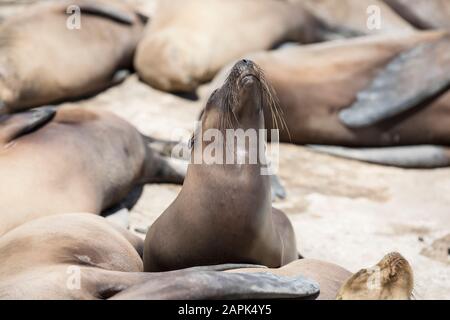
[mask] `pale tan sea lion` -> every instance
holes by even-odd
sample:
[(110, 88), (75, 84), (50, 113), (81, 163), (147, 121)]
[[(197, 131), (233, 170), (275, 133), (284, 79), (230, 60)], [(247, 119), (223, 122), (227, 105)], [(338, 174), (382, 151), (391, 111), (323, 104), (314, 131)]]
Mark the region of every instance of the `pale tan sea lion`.
[(305, 298), (316, 295), (319, 289), (317, 284), (301, 276), (293, 277), (253, 274), (230, 274), (219, 271), (234, 268), (241, 268), (246, 266), (230, 265), (194, 268), (165, 273), (143, 273), (139, 252), (142, 248), (142, 240), (125, 230), (110, 224), (103, 218), (89, 214), (77, 213), (43, 217), (26, 223), (8, 232), (0, 238), (0, 299), (125, 299), (210, 299)]
[[(409, 167), (431, 167), (448, 166), (450, 162), (450, 151), (439, 146), (450, 146), (449, 116), (450, 108), (450, 92), (446, 89), (450, 84), (449, 36), (444, 32), (420, 32), (412, 34), (372, 36), (305, 46), (295, 46), (249, 55), (265, 71), (267, 79), (275, 88), (284, 116), (286, 126), (280, 130), (280, 141), (301, 144), (329, 145), (364, 148), (424, 145), (437, 145), (438, 147), (424, 147), (420, 149), (402, 148), (391, 150), (372, 151), (372, 154), (347, 154), (358, 159)], [(229, 68), (225, 68), (210, 87), (216, 87), (225, 76)], [(266, 128), (274, 128), (270, 110), (266, 110)], [(341, 149), (339, 154), (345, 154)]]
[(108, 112), (97, 112), (80, 109), (61, 109), (57, 112), (50, 108), (38, 108), (26, 112), (3, 116), (0, 120), (0, 235), (13, 228), (29, 220), (34, 219), (44, 214), (49, 215), (67, 212), (89, 212), (98, 214), (123, 200), (133, 188), (147, 182), (168, 182), (181, 183), (184, 177), (173, 169), (167, 160), (149, 148), (144, 138), (131, 124)]
[[(202, 151), (213, 146), (217, 147), (217, 162), (210, 164), (205, 157), (197, 164), (193, 161), (189, 166), (182, 190), (178, 196), (151, 227), (146, 236), (144, 256), (144, 271), (165, 271), (200, 265), (210, 265), (224, 263), (251, 263), (277, 267), (295, 260), (298, 256), (293, 228), (287, 216), (279, 210), (272, 208), (271, 199), (270, 177), (261, 173), (265, 156), (260, 153), (253, 165), (249, 160), (257, 149), (263, 148), (249, 143), (236, 148), (233, 138), (224, 137), (223, 141), (207, 142), (205, 136), (198, 131), (193, 138), (192, 160), (202, 156)], [(252, 61), (242, 60), (235, 65), (224, 85), (213, 93), (208, 102), (202, 117), (201, 131), (207, 133), (209, 128), (224, 133), (228, 129), (255, 130), (264, 129), (264, 116), (262, 111), (265, 105), (273, 102), (271, 91), (257, 66)], [(235, 159), (236, 162), (228, 163), (220, 158), (220, 154)], [(247, 159), (237, 163), (236, 158)], [(264, 142), (258, 137), (258, 142)]]
[[(22, 12), (5, 20), (0, 26), (0, 113), (6, 113), (89, 95), (104, 89), (123, 78), (123, 70), (131, 68), (135, 49), (144, 29), (144, 22), (130, 7), (115, 1), (75, 0), (43, 3), (30, 6)], [(67, 25), (70, 15), (65, 12), (74, 5), (81, 9), (80, 28), (70, 29)], [(72, 15), (77, 13), (70, 11)]]
[(367, 269), (362, 269), (348, 279), (339, 291), (337, 298), (339, 300), (408, 300), (413, 297), (414, 279), (412, 268), (406, 259), (400, 253), (394, 252), (386, 255), (379, 263), (372, 267)]
[(415, 26), (422, 29), (450, 29), (450, 2), (446, 0), (383, 0), (401, 16)]
[(174, 0), (172, 1), (161, 1), (153, 19), (138, 47), (135, 59), (135, 67), (142, 80), (156, 88), (167, 91), (190, 91), (195, 89), (198, 85), (211, 79), (223, 66), (246, 53), (258, 50), (268, 49), (285, 41), (292, 41), (309, 42), (322, 40), (325, 27), (300, 4), (292, 4), (287, 1), (265, 0), (211, 0), (207, 1), (199, 0)]

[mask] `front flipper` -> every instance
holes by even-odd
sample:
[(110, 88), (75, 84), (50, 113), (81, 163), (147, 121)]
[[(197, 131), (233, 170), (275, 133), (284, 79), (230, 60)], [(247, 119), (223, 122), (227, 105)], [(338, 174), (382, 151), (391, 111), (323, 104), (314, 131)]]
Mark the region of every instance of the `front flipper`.
[(319, 285), (313, 281), (300, 276), (295, 278), (278, 276), (268, 273), (250, 273), (246, 274), (217, 272), (196, 272), (181, 270), (177, 271), (155, 274), (153, 279), (131, 287), (113, 296), (112, 298), (122, 300), (126, 299), (177, 300), (200, 300), (245, 299), (314, 299), (319, 294)]
[(92, 1), (83, 1), (78, 5), (82, 14), (88, 14), (95, 15), (107, 18), (126, 25), (132, 25), (135, 21), (136, 16), (132, 13), (115, 7), (115, 6), (104, 3), (99, 3)]
[(5, 115), (0, 118), (0, 143), (7, 143), (24, 135), (32, 132), (40, 128), (49, 122), (53, 119), (56, 113), (56, 109), (52, 107), (41, 107), (24, 112), (10, 115)]
[(450, 166), (450, 148), (429, 145), (415, 146), (386, 147), (382, 148), (353, 148), (330, 146), (311, 145), (309, 147), (317, 151), (337, 156), (376, 164), (406, 168), (440, 168)]
[(448, 36), (434, 42), (423, 44), (401, 54), (392, 60), (382, 72), (376, 77), (368, 88), (358, 93), (355, 104), (341, 111), (339, 117), (346, 126), (352, 128), (359, 128), (373, 125), (409, 110), (437, 96), (450, 86), (450, 38)]

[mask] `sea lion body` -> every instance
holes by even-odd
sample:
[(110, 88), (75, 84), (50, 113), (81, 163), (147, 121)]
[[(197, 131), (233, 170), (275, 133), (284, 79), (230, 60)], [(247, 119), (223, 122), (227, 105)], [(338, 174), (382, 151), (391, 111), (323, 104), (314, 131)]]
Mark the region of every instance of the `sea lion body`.
[[(43, 214), (47, 215), (71, 212), (85, 212), (98, 213), (121, 201), (134, 187), (146, 182), (158, 182), (159, 178), (170, 181), (172, 176), (167, 174), (168, 164), (160, 157), (147, 147), (143, 137), (132, 125), (111, 113), (89, 111), (81, 109), (60, 109), (54, 117), (40, 127), (29, 133), (10, 138), (7, 137), (8, 132), (21, 128), (41, 117), (47, 110), (38, 109), (6, 116), (0, 124), (0, 209), (2, 217), (0, 225), (0, 234), (24, 222)], [(183, 178), (174, 176), (173, 182), (181, 183)]]
[[(421, 44), (435, 41), (444, 38), (446, 34), (441, 32), (424, 32), (424, 33), (393, 35), (380, 35), (313, 45), (282, 48), (271, 52), (249, 55), (265, 72), (267, 78), (273, 86), (277, 94), (288, 130), (280, 128), (280, 141), (302, 144), (335, 145), (353, 147), (378, 147), (426, 144), (450, 145), (449, 123), (450, 105), (450, 92), (446, 92), (420, 107), (378, 124), (361, 128), (350, 128), (341, 121), (340, 112), (354, 103), (359, 93), (369, 86), (391, 60), (403, 52)], [(266, 128), (273, 128), (272, 119), (269, 110), (265, 110)], [(226, 73), (227, 67), (213, 83), (219, 83)]]
[(206, 1), (196, 0), (179, 0), (169, 2), (161, 1), (154, 18), (148, 27), (144, 37), (138, 47), (135, 59), (135, 68), (142, 79), (155, 88), (167, 91), (192, 91), (200, 84), (209, 80), (226, 64), (249, 52), (259, 50), (268, 49), (285, 41), (295, 41), (310, 42), (319, 39), (318, 32), (318, 21), (299, 4), (293, 4), (286, 1), (262, 0), (231, 0), (227, 1), (215, 0)]
[[(261, 174), (261, 158), (253, 164), (248, 161), (239, 164), (231, 163), (207, 163), (205, 158), (201, 163), (192, 162), (189, 166), (182, 190), (175, 200), (156, 221), (148, 231), (145, 242), (144, 263), (145, 271), (164, 271), (202, 265), (208, 265), (224, 263), (251, 263), (277, 267), (295, 260), (298, 256), (293, 228), (285, 214), (271, 206), (270, 176)], [(267, 96), (268, 89), (259, 70), (252, 62), (243, 60), (236, 64), (225, 84), (212, 95), (203, 114), (201, 127), (204, 133), (211, 129), (229, 129), (256, 130), (264, 128), (262, 106), (271, 100)], [(193, 141), (192, 160), (201, 155), (204, 148), (215, 146), (225, 154), (234, 143), (233, 139), (224, 138), (227, 141), (215, 141), (210, 144), (203, 141), (203, 136), (197, 132)], [(248, 159), (254, 150), (248, 145), (240, 149), (236, 148), (231, 154), (234, 159), (238, 155)], [(231, 121), (234, 114), (236, 128), (227, 119)]]
[[(132, 10), (126, 6), (115, 3), (96, 2), (80, 0), (81, 1), (67, 1), (34, 5), (16, 16), (10, 17), (0, 25), (0, 98), (2, 113), (7, 113), (65, 100), (82, 97), (99, 91), (113, 84), (115, 74), (120, 70), (131, 68), (135, 49), (145, 25)], [(112, 8), (129, 20), (129, 23), (117, 21), (108, 16), (84, 12), (83, 6), (90, 9), (93, 3), (94, 8), (108, 9)], [(80, 28), (70, 29), (67, 25), (70, 15), (65, 12), (72, 5), (81, 6)]]
[(8, 232), (0, 238), (0, 258), (2, 262), (0, 266), (0, 299), (34, 299), (44, 300), (80, 299), (84, 300), (103, 299), (211, 299), (306, 298), (316, 296), (320, 288), (316, 283), (301, 276), (291, 277), (284, 277), (273, 275), (262, 276), (256, 273), (230, 274), (221, 271), (230, 269), (251, 267), (247, 265), (227, 265), (195, 268), (164, 273), (142, 273), (142, 239), (100, 217), (84, 213), (74, 213), (42, 217), (28, 222)]

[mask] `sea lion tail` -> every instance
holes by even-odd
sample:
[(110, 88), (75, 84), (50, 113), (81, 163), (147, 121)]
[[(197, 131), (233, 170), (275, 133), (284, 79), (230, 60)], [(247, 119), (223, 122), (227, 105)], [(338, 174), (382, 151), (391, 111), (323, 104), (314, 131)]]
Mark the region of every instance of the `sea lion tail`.
[(309, 147), (319, 152), (360, 161), (377, 164), (405, 168), (440, 168), (450, 166), (450, 148), (439, 146), (429, 145), (409, 146), (374, 148), (351, 148), (335, 146), (309, 145)]

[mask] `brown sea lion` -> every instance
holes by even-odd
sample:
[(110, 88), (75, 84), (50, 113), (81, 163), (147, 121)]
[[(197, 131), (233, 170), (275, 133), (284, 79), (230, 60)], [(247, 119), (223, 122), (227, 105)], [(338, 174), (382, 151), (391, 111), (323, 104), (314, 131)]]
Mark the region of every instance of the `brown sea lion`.
[[(296, 46), (248, 56), (264, 69), (267, 77), (275, 89), (287, 124), (280, 132), (280, 141), (301, 144), (332, 145), (350, 147), (382, 147), (424, 145), (450, 146), (449, 116), (450, 108), (450, 93), (447, 89), (450, 84), (450, 37), (444, 32), (420, 32), (411, 34), (373, 36), (306, 46)], [(450, 153), (446, 147), (426, 147), (421, 149), (401, 148), (390, 150), (373, 151), (367, 159), (373, 162), (386, 162), (393, 165), (420, 167), (447, 166), (450, 162)], [(265, 110), (266, 127), (273, 128), (270, 110)], [(227, 71), (226, 67), (214, 83), (220, 83)], [(403, 159), (408, 153), (412, 158)], [(364, 154), (358, 157), (364, 159)]]
[(195, 268), (165, 273), (142, 273), (142, 261), (138, 253), (142, 248), (142, 240), (125, 230), (108, 223), (104, 218), (88, 214), (76, 213), (43, 217), (26, 223), (8, 232), (0, 238), (0, 299), (106, 299), (110, 298), (119, 299), (210, 299), (305, 298), (317, 295), (319, 289), (316, 283), (301, 277), (262, 276), (258, 274), (229, 274), (218, 271), (249, 266), (229, 265)]
[[(380, 0), (290, 0), (293, 2), (301, 2), (313, 13), (325, 21), (330, 25), (335, 26), (339, 26), (365, 34), (391, 33), (398, 32), (411, 32), (415, 29), (387, 5)], [(379, 19), (379, 22), (374, 19)]]
[[(131, 68), (135, 49), (144, 29), (144, 21), (129, 7), (116, 1), (70, 0), (33, 5), (22, 12), (5, 20), (0, 26), (0, 114), (11, 112), (60, 101), (86, 96), (106, 88), (125, 76), (123, 70)], [(70, 26), (71, 16), (77, 14), (76, 8), (80, 9), (80, 28)]]
[[(153, 224), (147, 234), (145, 242), (144, 263), (144, 271), (164, 271), (200, 265), (208, 265), (224, 263), (253, 263), (276, 267), (289, 263), (298, 257), (295, 237), (292, 225), (284, 213), (271, 207), (270, 177), (261, 173), (265, 163), (264, 146), (265, 141), (256, 132), (264, 128), (263, 105), (273, 104), (273, 96), (259, 68), (252, 61), (242, 60), (235, 65), (224, 85), (212, 94), (206, 106), (198, 131), (193, 138), (192, 161), (189, 166), (182, 190), (174, 201)], [(238, 132), (255, 132), (255, 140), (235, 146), (235, 137), (231, 136), (211, 140), (207, 138), (208, 132), (223, 134), (229, 130), (237, 136)], [(215, 163), (208, 163), (208, 155), (202, 151), (215, 147)], [(231, 163), (225, 159), (232, 159)]]
[(393, 8), (398, 14), (418, 28), (423, 29), (450, 29), (450, 2), (447, 0), (385, 0), (383, 1)]
[(300, 3), (294, 4), (287, 1), (267, 0), (211, 0), (207, 1), (197, 0), (176, 0), (172, 1), (161, 1), (153, 19), (138, 47), (135, 59), (135, 67), (142, 80), (156, 88), (167, 91), (192, 91), (200, 84), (211, 79), (223, 66), (246, 53), (258, 50), (267, 49), (286, 41), (314, 42), (326, 38), (327, 27), (307, 11)]
[(134, 127), (124, 120), (108, 112), (97, 112), (80, 109), (61, 109), (57, 111), (51, 108), (40, 108), (16, 114), (2, 116), (0, 120), (0, 235), (25, 222), (44, 214), (49, 215), (67, 212), (89, 212), (97, 214), (121, 201), (135, 187), (148, 182), (168, 182), (181, 183), (184, 177), (173, 169), (167, 160), (149, 148), (144, 138)]
[(413, 272), (411, 266), (405, 258), (397, 252), (388, 254), (377, 264), (373, 268), (362, 269), (348, 279), (339, 291), (337, 298), (339, 300), (408, 300), (413, 297), (414, 281)]

